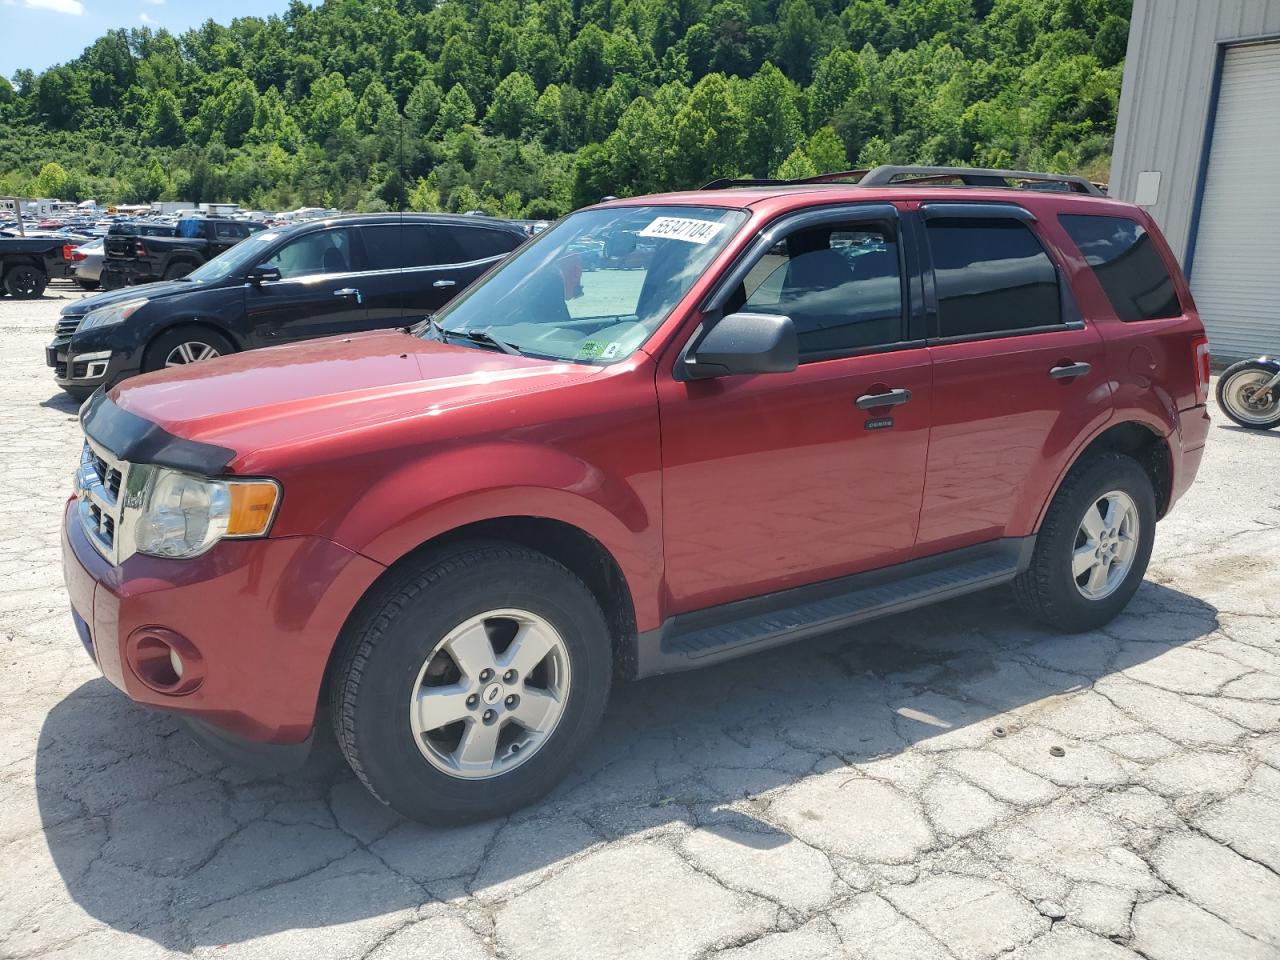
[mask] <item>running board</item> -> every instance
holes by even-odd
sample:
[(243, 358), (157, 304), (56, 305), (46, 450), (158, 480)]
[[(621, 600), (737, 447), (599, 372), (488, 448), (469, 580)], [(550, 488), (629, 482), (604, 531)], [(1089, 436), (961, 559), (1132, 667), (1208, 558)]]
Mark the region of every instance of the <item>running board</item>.
[(877, 570), (684, 614), (669, 619), (659, 628), (638, 636), (637, 677), (644, 677), (696, 668), (995, 586), (1012, 580), (1030, 564), (1035, 537), (1003, 539)]

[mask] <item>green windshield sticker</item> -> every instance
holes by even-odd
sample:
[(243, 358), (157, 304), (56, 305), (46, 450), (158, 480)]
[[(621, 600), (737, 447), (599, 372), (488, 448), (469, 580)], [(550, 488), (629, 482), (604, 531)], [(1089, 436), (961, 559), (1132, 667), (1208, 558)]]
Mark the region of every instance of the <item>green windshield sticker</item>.
[(577, 357), (583, 359), (592, 359), (600, 357), (608, 344), (596, 341), (588, 340), (583, 342), (578, 351)]

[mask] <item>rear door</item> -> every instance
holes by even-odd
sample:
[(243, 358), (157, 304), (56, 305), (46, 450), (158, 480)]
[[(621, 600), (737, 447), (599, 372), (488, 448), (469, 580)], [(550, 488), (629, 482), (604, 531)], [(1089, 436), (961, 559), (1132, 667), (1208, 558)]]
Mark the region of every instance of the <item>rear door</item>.
[(250, 231), (247, 225), (241, 222), (225, 220), (214, 220), (209, 222), (209, 242), (207, 254), (208, 259), (212, 259), (224, 251), (248, 236)]
[(933, 373), (933, 422), (916, 554), (926, 555), (1006, 537), (1020, 537), (1033, 533), (1039, 511), (1080, 440), (1111, 416), (1112, 402), (1103, 342), (1096, 328), (1081, 318), (1063, 270), (1030, 213), (1014, 204), (930, 202), (922, 205), (921, 256), (926, 268), (926, 305), (930, 314), (929, 350)]
[(440, 309), (472, 282), (493, 267), (522, 241), (520, 236), (491, 228), (450, 223), (405, 220), (403, 230), (406, 265), (404, 275), (404, 315), (406, 323), (413, 323)]
[(333, 227), (309, 232), (286, 240), (265, 263), (280, 270), (281, 280), (246, 286), (246, 308), (256, 339), (263, 344), (281, 343), (364, 329), (366, 318), (356, 253), (354, 227)]
[(377, 223), (361, 225), (357, 230), (363, 251), (362, 273), (358, 285), (363, 297), (366, 313), (365, 322), (368, 329), (395, 327), (402, 323), (404, 292), (404, 248), (400, 218), (388, 218)]

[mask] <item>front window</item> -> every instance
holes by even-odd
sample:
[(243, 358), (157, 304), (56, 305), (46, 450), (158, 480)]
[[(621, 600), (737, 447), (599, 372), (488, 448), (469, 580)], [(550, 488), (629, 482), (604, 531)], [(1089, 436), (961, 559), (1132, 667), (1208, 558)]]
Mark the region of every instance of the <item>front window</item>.
[(187, 275), (184, 279), (199, 283), (215, 282), (238, 273), (242, 274), (264, 262), (269, 250), (280, 240), (281, 234), (274, 231), (265, 231), (254, 235), (238, 243), (219, 256), (207, 262)]
[(655, 205), (592, 209), (574, 213), (514, 253), (484, 279), (436, 315), (435, 336), (492, 339), (528, 355), (590, 363), (611, 363), (624, 359), (649, 338), (748, 218), (745, 212), (723, 208)]

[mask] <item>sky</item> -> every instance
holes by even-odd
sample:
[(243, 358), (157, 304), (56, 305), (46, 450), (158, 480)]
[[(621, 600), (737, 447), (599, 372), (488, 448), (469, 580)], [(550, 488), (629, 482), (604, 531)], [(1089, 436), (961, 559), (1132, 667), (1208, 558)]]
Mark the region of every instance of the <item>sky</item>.
[(287, 0), (219, 0), (215, 2), (197, 2), (193, 0), (0, 0), (0, 74), (10, 78), (17, 69), (28, 68), (37, 71), (75, 58), (96, 39), (110, 29), (148, 26), (155, 30), (161, 26), (177, 34), (210, 18), (225, 24), (237, 16), (279, 14), (287, 8)]

